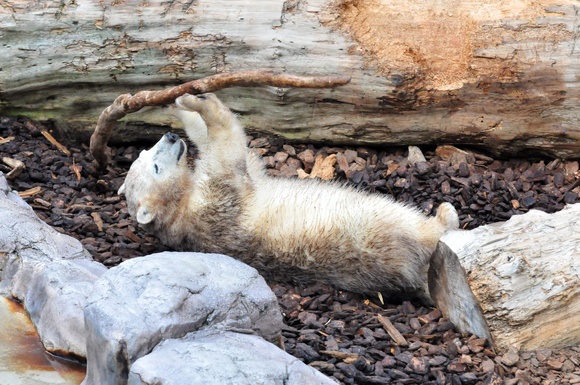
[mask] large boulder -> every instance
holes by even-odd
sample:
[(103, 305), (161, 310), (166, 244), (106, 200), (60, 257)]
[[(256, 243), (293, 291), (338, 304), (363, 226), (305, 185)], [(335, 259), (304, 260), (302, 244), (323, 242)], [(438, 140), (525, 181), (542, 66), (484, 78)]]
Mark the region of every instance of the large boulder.
[(94, 261), (78, 240), (58, 232), (38, 218), (31, 208), (15, 192), (11, 191), (3, 174), (0, 173), (0, 295), (12, 297), (21, 301), (35, 326), (46, 349), (54, 353), (86, 357), (86, 342), (83, 311), (87, 297), (92, 289), (93, 284), (107, 269), (101, 264)]
[(54, 354), (66, 356), (73, 355), (82, 358), (86, 357), (86, 336), (84, 318), (84, 309), (87, 298), (91, 291), (94, 283), (108, 268), (100, 264), (92, 261), (82, 260), (57, 260), (50, 263), (39, 263), (33, 270), (26, 297), (25, 307), (30, 318), (34, 324), (45, 348)]
[(271, 385), (285, 384), (290, 385), (337, 385), (334, 381), (258, 336), (228, 332), (203, 331), (189, 334), (185, 338), (177, 340), (173, 339), (165, 341), (155, 348), (153, 352), (137, 360), (131, 367), (129, 375), (129, 385), (223, 385), (252, 385), (256, 384)]
[[(278, 339), (283, 322), (276, 297), (256, 270), (232, 258), (223, 255), (211, 254), (166, 252), (126, 261), (104, 274), (95, 284), (85, 309), (85, 320), (87, 335), (87, 374), (83, 385), (112, 384), (127, 384), (130, 366), (138, 359), (148, 354), (161, 342), (168, 339), (180, 338), (191, 332), (204, 329), (253, 333), (270, 340)], [(214, 361), (216, 371), (221, 367), (220, 361)]]
[(0, 173), (0, 294), (11, 296), (25, 302), (27, 293), (34, 267), (39, 263), (46, 263), (56, 260), (68, 260), (77, 259), (92, 260), (90, 255), (78, 240), (58, 232), (38, 218), (32, 209), (15, 192), (11, 191), (3, 174)]

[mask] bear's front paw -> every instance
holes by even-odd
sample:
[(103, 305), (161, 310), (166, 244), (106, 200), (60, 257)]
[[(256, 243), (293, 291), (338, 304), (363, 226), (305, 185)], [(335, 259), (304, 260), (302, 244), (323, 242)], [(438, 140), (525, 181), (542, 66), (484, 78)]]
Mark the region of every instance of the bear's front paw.
[(175, 104), (177, 108), (188, 111), (199, 112), (203, 109), (208, 108), (208, 104), (219, 104), (219, 101), (215, 95), (211, 93), (197, 95), (185, 94), (179, 97), (175, 100)]

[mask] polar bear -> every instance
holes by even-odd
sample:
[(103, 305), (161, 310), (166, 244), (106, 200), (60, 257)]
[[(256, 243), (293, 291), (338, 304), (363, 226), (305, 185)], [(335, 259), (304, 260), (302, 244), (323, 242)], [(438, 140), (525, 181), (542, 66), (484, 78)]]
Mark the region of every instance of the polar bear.
[(230, 255), (254, 267), (267, 279), (303, 284), (318, 280), (352, 292), (419, 299), (430, 303), (427, 284), (427, 274), (430, 258), (441, 236), (449, 229), (456, 229), (459, 223), (457, 213), (450, 203), (442, 203), (434, 217), (427, 217), (416, 209), (396, 202), (389, 196), (361, 191), (345, 185), (317, 180), (302, 180), (267, 176), (260, 160), (249, 151), (244, 130), (233, 113), (213, 94), (193, 95), (186, 94), (176, 100), (173, 114), (182, 120), (186, 134), (200, 152), (193, 168), (187, 165), (187, 143), (174, 133), (168, 133), (149, 150), (143, 151), (131, 167), (118, 193), (125, 194), (130, 214), (147, 230), (153, 233), (166, 245), (177, 250), (195, 251)]

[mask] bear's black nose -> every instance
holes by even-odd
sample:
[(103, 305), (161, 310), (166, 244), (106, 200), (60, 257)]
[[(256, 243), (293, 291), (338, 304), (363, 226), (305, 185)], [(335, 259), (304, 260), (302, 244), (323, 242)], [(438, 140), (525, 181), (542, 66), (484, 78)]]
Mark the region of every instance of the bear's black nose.
[(179, 136), (177, 134), (173, 133), (166, 133), (165, 136), (170, 143), (174, 143), (178, 141), (179, 140)]

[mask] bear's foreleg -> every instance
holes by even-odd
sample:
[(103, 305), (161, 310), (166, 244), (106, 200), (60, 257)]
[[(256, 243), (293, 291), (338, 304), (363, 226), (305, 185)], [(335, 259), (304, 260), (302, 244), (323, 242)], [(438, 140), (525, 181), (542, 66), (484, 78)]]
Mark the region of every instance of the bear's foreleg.
[[(176, 114), (183, 122), (186, 133), (191, 141), (197, 145), (200, 151), (199, 167), (207, 173), (209, 177), (217, 177), (233, 173), (237, 175), (245, 175), (247, 168), (247, 154), (246, 137), (243, 129), (236, 117), (214, 94), (193, 95), (185, 94), (176, 100), (175, 105), (181, 112)], [(197, 114), (202, 118), (202, 123)]]

